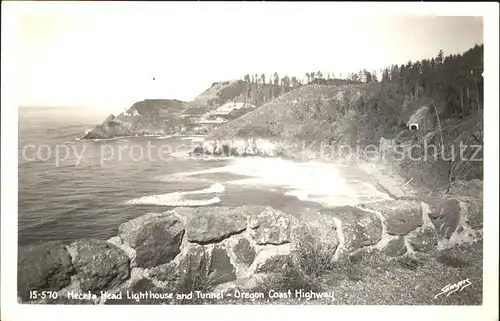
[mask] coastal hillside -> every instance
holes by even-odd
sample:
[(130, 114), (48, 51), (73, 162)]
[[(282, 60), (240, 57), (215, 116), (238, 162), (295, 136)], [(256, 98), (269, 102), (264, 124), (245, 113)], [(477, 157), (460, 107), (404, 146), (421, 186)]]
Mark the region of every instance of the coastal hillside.
[(212, 121), (219, 118), (221, 124), (252, 111), (266, 102), (293, 88), (291, 87), (284, 88), (281, 84), (267, 84), (251, 80), (247, 81), (237, 80), (215, 82), (206, 90), (192, 101), (186, 102), (173, 99), (147, 99), (135, 103), (118, 115), (111, 115), (106, 118), (103, 123), (85, 133), (82, 139), (101, 139), (139, 135), (158, 134), (171, 134), (208, 133), (213, 127), (204, 127), (203, 121)]
[(277, 80), (266, 82), (265, 74), (260, 76), (255, 75), (251, 77), (247, 74), (243, 79), (219, 82), (215, 82), (205, 91), (192, 101), (187, 103), (184, 115), (195, 115), (207, 117), (210, 113), (222, 108), (229, 113), (232, 109), (227, 110), (229, 106), (239, 106), (233, 109), (240, 109), (252, 110), (279, 96), (300, 86), (302, 84), (297, 81), (290, 83), (289, 78), (282, 78), (281, 83), (276, 73)]
[[(391, 136), (407, 127), (409, 121), (416, 117), (415, 112), (426, 105), (434, 116), (444, 122), (448, 121), (456, 124), (482, 115), (483, 97), (483, 81), (481, 76), (483, 68), (483, 46), (477, 45), (464, 53), (445, 56), (442, 50), (433, 58), (385, 68), (382, 72), (380, 82), (376, 73), (364, 70), (348, 75), (348, 82), (342, 83), (337, 82), (329, 76), (325, 79), (321, 72), (307, 73), (308, 82), (304, 86), (300, 85), (264, 104), (258, 109), (222, 126), (211, 135), (211, 138), (254, 137), (294, 139), (294, 138), (311, 140), (327, 138), (337, 140), (341, 137), (329, 137), (332, 131), (342, 126), (345, 137), (346, 125), (355, 126), (360, 135), (354, 138), (356, 142), (377, 143), (381, 136)], [(437, 125), (433, 123), (417, 132), (428, 132)]]
[[(158, 134), (208, 134), (222, 124), (238, 118), (275, 99), (302, 86), (306, 82), (300, 80), (296, 77), (290, 77), (286, 75), (280, 77), (276, 72), (266, 78), (265, 74), (246, 75), (240, 79), (215, 82), (207, 89), (193, 100), (188, 102), (172, 99), (147, 99), (135, 103), (123, 112), (117, 115), (111, 115), (101, 124), (85, 133), (82, 139), (103, 139), (130, 136)], [(357, 79), (321, 78), (321, 72), (307, 73), (307, 83), (312, 84), (343, 85), (360, 83)]]
[[(387, 68), (383, 71), (381, 82), (377, 81), (371, 73), (364, 71), (348, 76), (354, 81), (361, 79), (363, 83), (334, 85), (323, 79), (310, 79), (310, 84), (297, 88), (270, 101), (255, 110), (219, 127), (209, 137), (195, 152), (213, 154), (222, 153), (224, 149), (221, 142), (231, 142), (239, 147), (225, 149), (240, 156), (248, 155), (271, 156), (277, 155), (297, 157), (301, 146), (312, 146), (309, 150), (316, 151), (325, 144), (331, 147), (345, 146), (363, 148), (370, 145), (381, 148), (386, 145), (390, 152), (398, 151), (409, 157), (391, 161), (390, 167), (399, 169), (403, 177), (415, 184), (434, 190), (445, 187), (454, 180), (482, 179), (482, 151), (483, 139), (482, 118), (483, 94), (482, 90), (483, 46), (476, 46), (461, 55), (450, 55), (445, 57), (442, 51), (434, 58)], [(437, 159), (421, 159), (430, 144), (437, 149), (434, 155)], [(459, 158), (460, 145), (466, 147)], [(363, 159), (363, 155), (356, 154), (357, 159)], [(212, 143), (214, 149), (205, 147)]]
[(146, 99), (139, 102), (134, 103), (130, 108), (126, 110), (125, 115), (131, 115), (135, 114), (143, 116), (153, 116), (164, 117), (174, 113), (179, 113), (183, 111), (185, 106), (185, 102), (179, 100), (171, 99)]
[(179, 100), (159, 99), (147, 99), (134, 103), (132, 106), (116, 116), (112, 114), (107, 117), (103, 123), (86, 132), (82, 139), (104, 139), (108, 138), (130, 136), (140, 134), (146, 134), (162, 132), (167, 124), (172, 123), (174, 119), (180, 115), (184, 109), (185, 103)]

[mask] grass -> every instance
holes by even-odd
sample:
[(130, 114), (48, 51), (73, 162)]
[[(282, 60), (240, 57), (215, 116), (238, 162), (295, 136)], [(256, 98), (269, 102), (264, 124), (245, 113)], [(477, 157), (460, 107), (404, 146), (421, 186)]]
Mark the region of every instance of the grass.
[(282, 270), (277, 273), (267, 276), (257, 287), (260, 292), (267, 292), (271, 290), (278, 292), (296, 291), (297, 290), (320, 292), (324, 290), (321, 280), (321, 278), (335, 267), (332, 258), (336, 249), (311, 235), (306, 235), (297, 248), (292, 251), (290, 258), (286, 263)]
[[(335, 295), (335, 301), (324, 299), (309, 300), (299, 299), (268, 300), (260, 303), (273, 304), (325, 304), (374, 305), (478, 305), (482, 304), (482, 242), (469, 245), (464, 245), (451, 250), (441, 251), (436, 250), (426, 253), (418, 253), (397, 258), (391, 258), (378, 251), (362, 251), (350, 257), (331, 264), (316, 264), (314, 260), (310, 260), (308, 247), (301, 247), (297, 253), (302, 253), (305, 265), (296, 264), (291, 266), (280, 275), (271, 275), (260, 284), (259, 291), (265, 292), (271, 289), (275, 291), (300, 288), (305, 290), (322, 291), (333, 291)], [(473, 284), (462, 291), (434, 298), (446, 284), (453, 284), (468, 278)], [(313, 272), (309, 274), (304, 272), (303, 268)]]

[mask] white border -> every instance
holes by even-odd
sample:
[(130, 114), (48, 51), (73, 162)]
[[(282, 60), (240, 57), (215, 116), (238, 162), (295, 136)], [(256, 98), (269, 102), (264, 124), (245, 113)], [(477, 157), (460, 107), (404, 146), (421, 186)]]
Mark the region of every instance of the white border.
[(321, 306), (204, 306), (196, 307), (188, 306), (137, 306), (34, 306), (18, 305), (16, 301), (17, 227), (17, 121), (15, 64), (17, 45), (17, 18), (21, 12), (68, 7), (74, 8), (76, 13), (86, 10), (99, 10), (116, 6), (127, 7), (133, 10), (153, 10), (159, 6), (170, 6), (183, 5), (178, 3), (94, 2), (3, 2), (2, 4), (2, 47), (1, 138), (1, 250), (1, 306), (2, 320), (44, 320), (69, 319), (73, 320), (128, 319), (135, 320), (156, 318), (161, 319), (178, 317), (181, 312), (183, 317), (202, 320), (216, 319), (220, 320), (249, 319), (254, 320), (263, 316), (276, 320), (299, 318), (306, 320), (320, 319), (323, 315), (326, 319), (352, 319), (356, 317), (372, 317), (379, 314), (385, 319), (424, 320), (498, 320), (498, 314), (498, 167), (498, 110), (499, 106), (498, 93), (499, 22), (498, 18), (499, 8), (498, 3), (461, 2), (445, 3), (332, 3), (305, 2), (293, 3), (190, 3), (183, 6), (199, 9), (203, 6), (265, 6), (274, 10), (300, 10), (306, 6), (319, 6), (336, 13), (349, 11), (359, 15), (386, 14), (468, 16), (484, 16), (484, 44), (485, 115), (484, 196), (484, 288), (483, 306), (477, 307), (449, 306), (445, 307), (407, 306), (343, 306), (339, 307)]

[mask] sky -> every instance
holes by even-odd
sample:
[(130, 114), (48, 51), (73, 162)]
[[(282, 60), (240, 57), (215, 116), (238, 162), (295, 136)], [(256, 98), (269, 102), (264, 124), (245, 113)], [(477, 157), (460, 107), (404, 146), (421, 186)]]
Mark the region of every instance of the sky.
[(18, 104), (25, 106), (77, 106), (125, 108), (144, 98), (158, 98), (192, 100), (216, 81), (242, 78), (246, 73), (271, 74), (276, 71), (283, 75), (303, 77), (306, 72), (321, 70), (325, 74), (329, 72), (346, 75), (364, 68), (377, 71), (386, 66), (435, 56), (441, 48), (445, 54), (459, 53), (483, 42), (483, 22), (481, 17), (442, 17), (407, 15), (360, 14), (346, 11), (332, 5), (281, 3), (180, 3), (90, 2), (45, 3), (27, 4), (18, 19)]

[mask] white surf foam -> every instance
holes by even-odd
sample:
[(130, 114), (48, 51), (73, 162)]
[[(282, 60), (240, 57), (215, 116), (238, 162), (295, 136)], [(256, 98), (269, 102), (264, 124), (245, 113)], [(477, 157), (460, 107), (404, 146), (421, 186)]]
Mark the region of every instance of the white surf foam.
[(204, 189), (192, 191), (180, 192), (176, 192), (164, 194), (140, 197), (140, 198), (130, 200), (125, 202), (125, 204), (130, 205), (136, 205), (140, 204), (151, 205), (178, 206), (205, 206), (215, 204), (221, 202), (220, 197), (214, 197), (207, 199), (194, 200), (186, 199), (186, 195), (196, 195), (211, 194), (220, 193), (225, 191), (225, 186), (219, 183), (215, 183), (209, 187)]
[(354, 205), (360, 203), (360, 198), (389, 199), (388, 195), (380, 192), (373, 186), (365, 182), (353, 182), (342, 177), (344, 171), (349, 170), (343, 166), (337, 166), (333, 163), (309, 162), (300, 163), (281, 159), (252, 157), (250, 158), (234, 158), (230, 164), (226, 166), (198, 171), (179, 173), (162, 178), (165, 180), (195, 180), (198, 175), (218, 173), (227, 173), (247, 176), (251, 178), (225, 181), (225, 184), (263, 188), (281, 187), (287, 189), (285, 195), (296, 197), (300, 200), (317, 202), (325, 206), (333, 206)]
[(164, 194), (166, 195), (159, 195), (144, 197), (137, 199), (131, 200), (126, 202), (126, 204), (131, 205), (153, 205), (174, 206), (178, 207), (185, 206), (206, 206), (216, 204), (221, 202), (220, 198), (216, 197), (208, 199), (198, 200), (186, 200), (181, 197), (183, 196)]
[(215, 183), (208, 188), (200, 190), (184, 192), (180, 192), (184, 195), (193, 195), (204, 194), (217, 193), (221, 193), (225, 191), (225, 186), (219, 183)]
[(120, 139), (122, 137), (114, 137), (112, 138), (95, 139), (88, 139), (88, 141), (98, 142), (101, 141), (116, 141)]
[(189, 140), (193, 142), (203, 142), (204, 140), (204, 138), (202, 137), (197, 137), (191, 136), (189, 137), (184, 137), (180, 139), (183, 140)]

